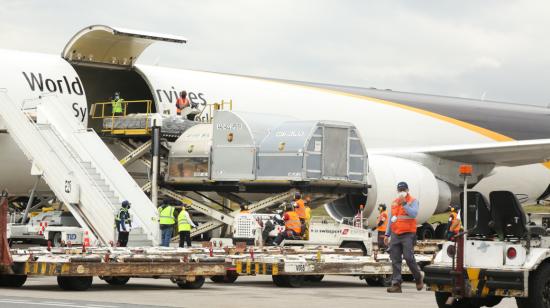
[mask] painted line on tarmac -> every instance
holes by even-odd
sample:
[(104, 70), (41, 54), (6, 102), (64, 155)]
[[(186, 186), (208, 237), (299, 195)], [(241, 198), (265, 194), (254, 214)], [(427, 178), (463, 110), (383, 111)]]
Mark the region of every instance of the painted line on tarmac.
[(35, 302), (26, 300), (8, 299), (0, 299), (0, 303), (15, 304), (37, 305), (44, 306), (68, 307), (79, 308), (115, 308), (120, 306), (97, 305), (93, 304), (81, 305), (68, 302), (52, 302), (48, 301), (40, 302)]

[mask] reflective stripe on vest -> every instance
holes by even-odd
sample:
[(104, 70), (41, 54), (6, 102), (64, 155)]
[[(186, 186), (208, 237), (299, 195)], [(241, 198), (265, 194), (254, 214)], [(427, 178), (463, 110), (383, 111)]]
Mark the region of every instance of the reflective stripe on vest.
[(301, 223), (300, 219), (298, 215), (295, 211), (287, 211), (289, 212), (284, 213), (288, 215), (289, 219), (285, 221), (285, 228), (288, 229), (292, 230), (298, 234), (302, 233), (301, 232)]
[(304, 221), (307, 217), (306, 213), (305, 204), (303, 200), (301, 199), (299, 199), (295, 201), (297, 206), (296, 207), (295, 211), (298, 215), (300, 219), (304, 219)]
[[(451, 220), (449, 227), (450, 228), (454, 222), (458, 220), (458, 216), (457, 213), (451, 212), (450, 216)], [(451, 232), (458, 233), (459, 233), (461, 225), (459, 222), (454, 229), (450, 229)]]
[(182, 210), (178, 216), (178, 230), (181, 231), (190, 231), (191, 229), (191, 225), (188, 221), (186, 216), (186, 212), (183, 208)]
[[(400, 203), (400, 199), (395, 199), (393, 203), (391, 208), (391, 212), (392, 218), (396, 216), (396, 221), (392, 221), (391, 228), (392, 232), (398, 235), (406, 233), (416, 233), (417, 224), (415, 218), (410, 217), (407, 213), (405, 209)], [(408, 194), (406, 201), (408, 205), (416, 200), (409, 195)]]
[(175, 224), (174, 212), (175, 208), (171, 206), (167, 206), (163, 208), (161, 208), (159, 215), (160, 221), (158, 222), (162, 225), (171, 225)]
[(384, 217), (384, 223), (380, 226), (377, 227), (377, 231), (384, 232), (387, 230), (388, 219), (387, 210), (384, 210), (379, 216), (377, 220), (377, 225)]
[(113, 113), (122, 113), (122, 105), (123, 99), (112, 100), (112, 107)]

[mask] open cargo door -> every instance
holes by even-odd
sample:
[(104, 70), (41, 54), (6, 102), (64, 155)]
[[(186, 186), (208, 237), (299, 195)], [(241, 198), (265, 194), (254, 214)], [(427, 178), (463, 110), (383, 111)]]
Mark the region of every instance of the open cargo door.
[(160, 41), (176, 43), (186, 43), (186, 39), (182, 37), (178, 36), (140, 31), (121, 28), (117, 28), (103, 25), (94, 25), (85, 28), (78, 32), (68, 43), (65, 47), (62, 53), (62, 57), (73, 64), (77, 64), (97, 66), (107, 66), (123, 68), (132, 67), (138, 58), (147, 47), (156, 41)]

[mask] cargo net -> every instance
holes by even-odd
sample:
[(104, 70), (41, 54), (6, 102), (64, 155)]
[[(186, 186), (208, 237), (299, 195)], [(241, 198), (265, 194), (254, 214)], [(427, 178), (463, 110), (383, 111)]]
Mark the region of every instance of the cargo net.
[[(151, 126), (151, 116), (148, 114), (130, 114), (124, 117), (108, 117), (103, 119), (103, 131), (143, 130), (144, 132), (149, 130)], [(163, 116), (161, 130), (162, 136), (166, 138), (177, 139), (184, 131), (197, 124), (197, 122), (182, 118), (181, 116), (168, 116), (164, 118)]]

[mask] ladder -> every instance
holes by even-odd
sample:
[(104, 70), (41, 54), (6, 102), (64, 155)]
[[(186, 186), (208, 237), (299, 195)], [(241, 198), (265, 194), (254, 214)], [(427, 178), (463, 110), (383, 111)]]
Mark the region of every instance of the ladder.
[(36, 121), (20, 108), (20, 104), (12, 101), (7, 92), (0, 90), (0, 114), (10, 135), (33, 165), (33, 173), (41, 175), (57, 198), (63, 202), (84, 229), (92, 232), (98, 245), (106, 245), (117, 240), (113, 221), (123, 199), (132, 202), (131, 212), (136, 231), (143, 234), (142, 244), (157, 245), (159, 238), (158, 217), (157, 212), (149, 199), (96, 133), (92, 129), (87, 129), (71, 115), (70, 108), (55, 96), (51, 95), (43, 96), (38, 100), (36, 110)]

